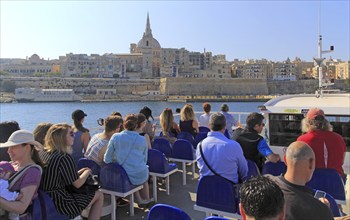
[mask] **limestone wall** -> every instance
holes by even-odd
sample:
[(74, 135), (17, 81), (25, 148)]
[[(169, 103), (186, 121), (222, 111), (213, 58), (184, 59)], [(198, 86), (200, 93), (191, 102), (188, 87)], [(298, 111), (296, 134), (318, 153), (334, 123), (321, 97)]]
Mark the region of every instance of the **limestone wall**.
[(266, 80), (258, 80), (236, 79), (213, 79), (191, 78), (162, 78), (160, 81), (160, 93), (166, 95), (244, 95), (248, 94), (259, 95), (264, 95), (268, 94), (268, 90)]

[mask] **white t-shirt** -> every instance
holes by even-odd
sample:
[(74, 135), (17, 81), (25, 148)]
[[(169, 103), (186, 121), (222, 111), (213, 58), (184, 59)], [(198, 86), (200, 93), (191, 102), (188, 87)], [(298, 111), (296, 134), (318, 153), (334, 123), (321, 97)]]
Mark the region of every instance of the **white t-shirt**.
[(199, 126), (201, 126), (209, 128), (209, 121), (211, 114), (212, 113), (206, 114), (208, 113), (205, 113), (201, 115), (199, 119)]

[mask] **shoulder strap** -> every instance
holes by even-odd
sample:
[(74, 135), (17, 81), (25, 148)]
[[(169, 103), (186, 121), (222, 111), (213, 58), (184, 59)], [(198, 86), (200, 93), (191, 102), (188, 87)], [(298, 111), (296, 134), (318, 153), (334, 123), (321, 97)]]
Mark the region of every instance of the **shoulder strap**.
[(31, 164), (29, 165), (28, 165), (21, 170), (17, 172), (12, 176), (11, 177), (9, 180), (9, 187), (7, 188), (11, 189), (13, 186), (22, 176), (29, 168), (34, 167), (38, 168), (42, 174), (42, 169), (39, 165), (35, 164)]
[(210, 171), (216, 175), (221, 177), (230, 182), (233, 184), (238, 184), (233, 182), (233, 181), (226, 178), (220, 175), (214, 170), (212, 168), (208, 163), (204, 156), (202, 149), (202, 140), (199, 144), (200, 153), (203, 160), (206, 165), (210, 170)]

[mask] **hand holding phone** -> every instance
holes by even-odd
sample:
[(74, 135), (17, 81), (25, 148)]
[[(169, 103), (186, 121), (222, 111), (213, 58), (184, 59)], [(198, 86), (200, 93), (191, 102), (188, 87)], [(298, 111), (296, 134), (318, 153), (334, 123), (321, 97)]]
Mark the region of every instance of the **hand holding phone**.
[(317, 199), (321, 198), (325, 198), (326, 196), (326, 192), (320, 190), (316, 190), (315, 195), (314, 193), (314, 198), (318, 198)]

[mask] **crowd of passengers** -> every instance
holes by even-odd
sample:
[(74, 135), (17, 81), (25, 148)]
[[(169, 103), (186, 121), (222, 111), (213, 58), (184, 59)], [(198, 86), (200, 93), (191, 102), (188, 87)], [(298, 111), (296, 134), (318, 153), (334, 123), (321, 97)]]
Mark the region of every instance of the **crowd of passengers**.
[[(152, 123), (153, 118), (151, 109), (145, 106), (138, 114), (128, 114), (123, 117), (120, 113), (114, 112), (99, 123), (104, 126), (103, 132), (90, 136), (89, 130), (82, 125), (87, 114), (79, 109), (72, 113), (73, 124), (44, 122), (37, 125), (33, 132), (22, 130), (16, 121), (0, 122), (0, 185), (1, 189), (0, 200), (0, 217), (7, 219), (31, 219), (31, 201), (36, 198), (38, 189), (43, 190), (52, 198), (58, 212), (72, 219), (79, 217), (85, 209), (88, 219), (100, 219), (103, 203), (103, 194), (98, 190), (85, 195), (69, 190), (68, 185), (79, 189), (93, 172), (87, 167), (77, 170), (77, 162), (84, 157), (94, 161), (101, 166), (108, 163), (116, 162), (124, 168), (132, 185), (143, 185), (143, 189), (135, 193), (136, 201), (140, 207), (150, 207), (155, 204), (149, 193), (149, 173), (147, 163), (147, 154), (155, 138), (166, 138), (172, 145), (180, 132), (189, 132), (194, 138), (200, 132), (198, 127), (206, 127), (210, 129), (206, 138), (194, 147), (200, 176), (219, 175), (235, 183), (246, 182), (248, 170), (247, 159), (254, 161), (260, 171), (266, 160), (275, 163), (282, 160), (278, 154), (274, 153), (260, 134), (265, 127), (263, 115), (254, 112), (248, 115), (245, 128), (231, 115), (227, 104), (222, 105), (219, 112), (211, 113), (211, 104), (203, 103), (204, 113), (197, 119), (192, 104), (185, 104), (181, 110), (179, 123), (175, 123), (172, 109), (165, 108), (159, 116), (161, 135), (155, 135), (156, 125)], [(277, 184), (284, 194), (285, 205), (273, 214), (268, 214), (269, 219), (334, 219), (326, 198), (314, 199), (312, 191), (304, 185), (311, 179), (314, 168), (335, 168), (346, 182), (346, 176), (342, 168), (345, 156), (346, 146), (342, 137), (333, 131), (322, 110), (315, 108), (309, 110), (302, 122), (302, 135), (287, 148), (284, 160), (287, 166), (286, 175), (275, 177), (267, 175), (268, 179)], [(241, 195), (246, 201), (242, 201), (241, 213), (244, 219), (265, 219), (266, 210), (260, 215), (244, 206), (249, 199), (246, 195)], [(264, 208), (269, 209), (269, 203)], [(262, 205), (256, 205), (256, 209)]]

